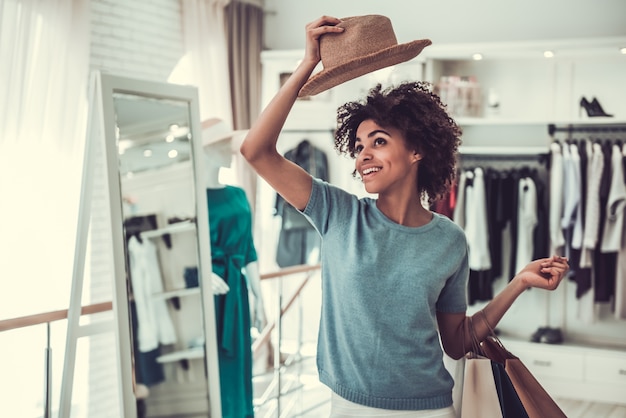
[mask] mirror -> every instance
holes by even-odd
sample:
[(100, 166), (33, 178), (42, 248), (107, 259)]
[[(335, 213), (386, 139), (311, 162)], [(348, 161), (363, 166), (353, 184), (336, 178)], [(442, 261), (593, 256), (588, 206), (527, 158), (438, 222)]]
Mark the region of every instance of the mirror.
[(101, 83), (115, 267), (115, 287), (114, 308), (118, 317), (119, 349), (121, 360), (122, 397), (128, 416), (220, 416), (219, 376), (217, 362), (213, 295), (210, 283), (211, 265), (208, 223), (208, 211), (202, 183), (202, 153), (197, 94), (195, 87), (174, 85), (100, 74)]

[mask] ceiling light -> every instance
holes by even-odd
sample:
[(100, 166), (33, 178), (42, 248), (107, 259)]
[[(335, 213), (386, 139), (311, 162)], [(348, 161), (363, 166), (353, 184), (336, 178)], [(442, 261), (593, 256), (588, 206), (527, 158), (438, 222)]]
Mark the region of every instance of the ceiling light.
[(168, 157), (172, 159), (177, 157), (178, 153), (177, 150), (173, 149), (168, 152)]
[(152, 150), (148, 149), (144, 150), (143, 153), (144, 157), (151, 157), (152, 155)]
[(173, 132), (174, 131), (178, 129), (179, 127), (179, 125), (174, 123), (169, 125), (169, 130)]
[(165, 139), (166, 141), (166, 142), (170, 143), (174, 141), (175, 139), (174, 135), (170, 134), (168, 134)]
[(132, 142), (130, 140), (124, 139), (118, 141), (118, 152), (120, 155), (124, 154), (127, 149), (128, 149), (132, 146)]
[(620, 53), (622, 54), (626, 54), (626, 47), (622, 47), (621, 49), (620, 47)]
[(543, 56), (546, 58), (551, 58), (555, 56), (553, 55), (555, 55), (553, 51), (547, 50), (543, 52)]
[(472, 59), (475, 60), (482, 60), (483, 58), (482, 54), (478, 53), (476, 53), (472, 55)]

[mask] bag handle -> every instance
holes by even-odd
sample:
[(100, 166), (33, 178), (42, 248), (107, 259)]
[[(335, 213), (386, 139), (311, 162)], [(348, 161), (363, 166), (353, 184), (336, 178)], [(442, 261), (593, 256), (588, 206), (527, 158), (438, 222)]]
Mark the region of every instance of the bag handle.
[(492, 358), (492, 360), (497, 361), (503, 363), (506, 358), (518, 358), (508, 351), (491, 326), (483, 310), (480, 310), (479, 313), (483, 322), (484, 322), (490, 332), (481, 345), (484, 347), (488, 357)]
[(485, 355), (482, 348), (475, 331), (472, 318), (468, 316), (464, 326), (468, 329), (471, 339), (472, 345), (472, 357), (479, 355), (484, 357)]

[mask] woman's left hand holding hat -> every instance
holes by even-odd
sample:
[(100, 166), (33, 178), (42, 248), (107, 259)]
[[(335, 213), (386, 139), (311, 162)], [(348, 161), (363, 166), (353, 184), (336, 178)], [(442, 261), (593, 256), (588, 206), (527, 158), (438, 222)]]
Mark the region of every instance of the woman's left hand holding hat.
[(321, 59), (319, 47), (319, 41), (321, 36), (328, 33), (340, 33), (344, 31), (344, 28), (335, 26), (341, 22), (341, 19), (329, 16), (323, 16), (306, 25), (306, 44), (304, 60), (308, 60), (316, 65)]

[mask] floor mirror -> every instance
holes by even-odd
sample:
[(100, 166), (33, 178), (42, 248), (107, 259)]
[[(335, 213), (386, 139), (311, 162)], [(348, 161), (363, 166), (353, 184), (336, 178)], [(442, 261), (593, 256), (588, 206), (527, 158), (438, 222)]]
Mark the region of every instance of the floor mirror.
[(109, 74), (100, 74), (101, 91), (115, 268), (114, 305), (118, 318), (120, 354), (131, 370), (122, 370), (124, 402), (136, 402), (137, 416), (221, 416), (213, 295), (210, 284), (211, 262), (207, 203), (199, 179), (203, 178), (201, 138), (197, 91), (195, 87), (133, 79)]

